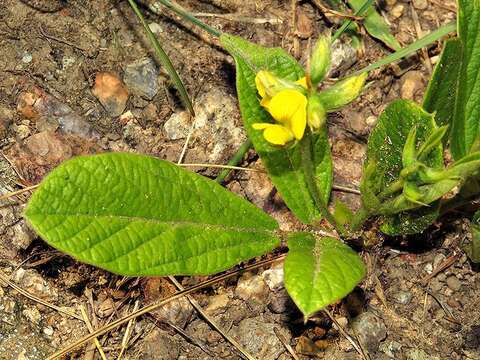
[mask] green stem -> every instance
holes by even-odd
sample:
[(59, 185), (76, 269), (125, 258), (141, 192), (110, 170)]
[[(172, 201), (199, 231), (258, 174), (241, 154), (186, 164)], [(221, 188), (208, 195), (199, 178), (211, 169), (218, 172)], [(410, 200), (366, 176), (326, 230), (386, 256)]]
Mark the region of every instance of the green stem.
[[(234, 155), (230, 160), (227, 165), (231, 166), (235, 166), (239, 164), (242, 160), (244, 156), (252, 146), (252, 143), (250, 139), (247, 139), (240, 147)], [(225, 169), (216, 177), (215, 181), (218, 183), (222, 183), (232, 170), (230, 169)]]
[(301, 156), (302, 166), (307, 184), (309, 190), (316, 206), (327, 221), (334, 226), (340, 235), (345, 236), (348, 234), (344, 226), (336, 220), (334, 216), (330, 212), (327, 205), (323, 200), (318, 188), (316, 180), (314, 167), (312, 157), (312, 152), (311, 133), (307, 132), (299, 144), (301, 152)]
[[(353, 21), (352, 19), (347, 19), (342, 25), (334, 34), (332, 37), (331, 41), (332, 43), (339, 38), (350, 25)], [(364, 4), (362, 6), (355, 14), (357, 16), (362, 16), (366, 11), (372, 5), (374, 0), (366, 0)]]
[(388, 185), (386, 189), (379, 194), (378, 197), (381, 201), (385, 200), (385, 198), (396, 193), (397, 192), (402, 190), (406, 179), (400, 178)]
[(160, 3), (166, 7), (180, 16), (203, 29), (212, 35), (216, 37), (220, 37), (222, 33), (221, 32), (206, 24), (200, 20), (178, 5), (169, 0), (156, 0)]
[(187, 91), (183, 83), (175, 69), (170, 59), (166, 53), (163, 49), (155, 36), (146, 22), (142, 14), (134, 0), (128, 0), (129, 3), (136, 15), (140, 21), (154, 49), (157, 56), (171, 78), (175, 86), (179, 92), (181, 98), (184, 104), (189, 111), (192, 116), (195, 116), (193, 106)]

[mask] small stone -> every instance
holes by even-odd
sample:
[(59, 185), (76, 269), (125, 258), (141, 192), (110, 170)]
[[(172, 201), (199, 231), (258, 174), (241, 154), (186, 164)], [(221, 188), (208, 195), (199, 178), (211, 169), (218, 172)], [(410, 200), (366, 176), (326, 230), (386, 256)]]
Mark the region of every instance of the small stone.
[(413, 7), (416, 9), (420, 10), (424, 10), (428, 8), (428, 0), (412, 0)]
[(410, 292), (404, 291), (400, 291), (392, 295), (394, 301), (400, 304), (405, 305), (409, 304), (412, 298), (412, 294)]
[(296, 352), (302, 355), (311, 356), (315, 356), (320, 355), (324, 347), (322, 345), (321, 347), (316, 344), (316, 342), (305, 336), (300, 336), (297, 341), (297, 343), (295, 349)]
[(260, 318), (249, 318), (242, 320), (237, 328), (232, 329), (240, 343), (245, 346), (246, 350), (258, 358), (264, 360), (277, 360), (279, 357), (286, 349), (276, 334), (273, 328), (277, 327), (279, 332), (285, 337), (288, 338), (286, 331), (275, 323), (267, 323), (264, 319), (259, 317)]
[(277, 265), (273, 265), (271, 269), (264, 271), (261, 276), (270, 289), (270, 290), (275, 291), (280, 289), (284, 287), (284, 276), (283, 265), (281, 264), (275, 264)]
[(163, 29), (162, 28), (158, 23), (153, 22), (149, 24), (150, 31), (151, 30), (154, 34), (158, 34), (156, 35), (163, 33)]
[(55, 290), (52, 289), (43, 278), (43, 277), (34, 270), (26, 270), (19, 268), (14, 275), (14, 281), (25, 290), (45, 300), (50, 300), (52, 301), (57, 299), (58, 295)]
[(410, 360), (441, 360), (436, 356), (432, 356), (428, 354), (423, 350), (419, 349), (410, 349), (407, 354), (407, 359)]
[(331, 48), (331, 58), (332, 60), (331, 65), (330, 76), (335, 73), (341, 73), (347, 70), (354, 64), (357, 62), (357, 52), (351, 44), (342, 42), (339, 38), (338, 40), (334, 41)]
[(39, 311), (36, 307), (31, 307), (33, 308), (28, 308), (23, 310), (22, 313), (29, 321), (36, 325), (38, 325), (41, 319), (41, 315)]
[(433, 265), (432, 263), (428, 263), (424, 266), (424, 270), (427, 274), (431, 274), (433, 271)]
[(265, 300), (268, 295), (267, 291), (268, 287), (267, 287), (263, 278), (257, 275), (252, 275), (246, 272), (239, 280), (237, 286), (235, 290), (235, 295), (240, 298), (246, 301), (251, 300), (255, 300), (261, 302)]
[(384, 353), (390, 358), (394, 359), (398, 358), (398, 354), (397, 353), (401, 350), (402, 346), (399, 342), (395, 341), (386, 341), (380, 345), (379, 350)]
[(18, 125), (16, 128), (16, 132), (19, 138), (22, 140), (26, 138), (31, 135), (30, 129), (28, 126), (21, 124), (23, 125)]
[(369, 115), (365, 121), (366, 123), (369, 127), (372, 127), (377, 123), (378, 119), (376, 116), (372, 115), (370, 117)]
[(12, 226), (14, 234), (12, 240), (12, 244), (16, 249), (20, 249), (24, 250), (28, 248), (28, 247), (32, 242), (36, 236), (27, 226), (24, 221), (21, 221)]
[(391, 7), (395, 5), (397, 2), (397, 0), (386, 0), (385, 2), (387, 6)]
[(24, 55), (22, 57), (22, 62), (26, 64), (28, 64), (32, 62), (33, 58), (32, 54), (28, 53), (24, 53)]
[(134, 94), (150, 100), (157, 94), (159, 86), (158, 85), (158, 80), (159, 72), (154, 62), (150, 58), (145, 58), (127, 65), (124, 76), (124, 82), (130, 91)]
[(50, 326), (48, 326), (43, 329), (43, 333), (48, 336), (52, 336), (54, 333), (54, 329)]
[(300, 10), (297, 10), (297, 25), (295, 34), (299, 37), (303, 39), (307, 39), (311, 37), (313, 33), (313, 30), (314, 26), (311, 19), (308, 17), (306, 13)]
[(209, 301), (208, 305), (205, 310), (207, 313), (211, 313), (215, 312), (220, 309), (225, 308), (226, 308), (230, 300), (228, 295), (225, 293), (209, 297)]
[(99, 317), (104, 318), (110, 316), (115, 310), (115, 304), (112, 298), (108, 297), (98, 306), (96, 313), (97, 313)]
[(176, 140), (186, 138), (190, 129), (192, 121), (190, 114), (186, 110), (181, 112), (177, 112), (172, 114), (170, 118), (165, 122), (164, 126), (164, 130), (167, 138), (171, 140)]
[(129, 94), (127, 89), (117, 75), (109, 72), (101, 72), (96, 74), (95, 83), (92, 90), (92, 94), (97, 98), (110, 116), (116, 117), (122, 114), (125, 109)]
[(375, 352), (378, 348), (380, 344), (387, 336), (387, 330), (383, 320), (369, 312), (365, 312), (354, 318), (354, 319), (351, 325), (358, 337), (362, 344), (367, 348), (369, 352)]
[(446, 258), (446, 256), (444, 254), (440, 253), (434, 257), (433, 263), (433, 267), (434, 269), (441, 265), (444, 261)]
[(275, 292), (275, 294), (270, 298), (270, 302), (267, 306), (273, 313), (277, 314), (281, 314), (289, 312), (295, 311), (296, 307), (291, 298), (285, 289), (280, 290)]
[(404, 5), (402, 4), (398, 4), (394, 6), (390, 12), (391, 15), (396, 19), (400, 18), (403, 15), (404, 11)]
[(447, 285), (452, 291), (456, 291), (460, 290), (461, 286), (461, 283), (457, 277), (453, 276), (449, 276), (446, 281)]
[(72, 150), (69, 145), (60, 140), (55, 133), (44, 131), (31, 136), (25, 141), (26, 148), (34, 155), (37, 155), (40, 160), (38, 161), (39, 165), (44, 165), (55, 164), (63, 161), (72, 156)]
[(402, 82), (400, 93), (402, 99), (408, 99), (412, 100), (415, 96), (423, 87), (424, 78), (420, 71), (410, 71), (403, 75), (401, 82)]

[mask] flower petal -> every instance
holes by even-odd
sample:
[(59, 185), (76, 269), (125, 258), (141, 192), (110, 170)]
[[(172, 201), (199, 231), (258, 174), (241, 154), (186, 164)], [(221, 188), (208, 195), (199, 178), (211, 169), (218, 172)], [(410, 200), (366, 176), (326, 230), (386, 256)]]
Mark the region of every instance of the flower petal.
[(284, 145), (289, 142), (293, 140), (294, 136), (291, 131), (287, 128), (281, 125), (274, 124), (270, 124), (264, 131), (263, 135), (266, 140), (271, 143), (277, 145)]
[(299, 140), (303, 137), (307, 122), (307, 111), (306, 106), (302, 106), (298, 108), (298, 109), (295, 113), (291, 119), (290, 124), (291, 131), (292, 131), (296, 139)]
[(306, 77), (302, 77), (302, 78), (296, 81), (295, 83), (301, 86), (306, 89), (308, 88)]
[(289, 124), (297, 112), (301, 113), (297, 116), (305, 116), (305, 124), (306, 122), (306, 114), (307, 98), (301, 93), (297, 91), (289, 89), (285, 89), (287, 90), (283, 90), (273, 97), (269, 103), (267, 109), (274, 119), (279, 122), (283, 124)]

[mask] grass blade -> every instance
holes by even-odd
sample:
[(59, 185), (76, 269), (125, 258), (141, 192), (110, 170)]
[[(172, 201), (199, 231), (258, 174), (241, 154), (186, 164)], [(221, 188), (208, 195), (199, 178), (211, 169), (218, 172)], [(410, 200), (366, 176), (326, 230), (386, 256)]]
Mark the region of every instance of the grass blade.
[(192, 116), (195, 115), (192, 103), (189, 96), (187, 91), (180, 77), (176, 71), (170, 59), (166, 53), (161, 46), (158, 40), (151, 30), (142, 14), (134, 0), (128, 0), (128, 1), (134, 12), (140, 21), (151, 43), (154, 48), (155, 52), (159, 59), (160, 63), (164, 66), (166, 70), (173, 82), (175, 87), (179, 92), (182, 101)]
[(381, 67), (389, 64), (414, 53), (424, 47), (438, 40), (452, 32), (456, 31), (456, 22), (452, 22), (448, 24), (443, 26), (429, 34), (419, 39), (413, 43), (406, 47), (391, 54), (368, 66), (356, 72), (351, 75), (358, 75), (362, 73), (372, 71)]

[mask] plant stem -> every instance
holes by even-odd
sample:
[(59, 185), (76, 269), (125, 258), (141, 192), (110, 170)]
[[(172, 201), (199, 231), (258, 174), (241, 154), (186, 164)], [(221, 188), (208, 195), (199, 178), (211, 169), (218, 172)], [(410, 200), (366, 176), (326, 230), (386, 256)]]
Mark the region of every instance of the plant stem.
[[(332, 37), (331, 41), (332, 43), (339, 38), (350, 25), (353, 21), (353, 19), (347, 19), (342, 25), (334, 34)], [(355, 14), (355, 16), (362, 16), (366, 11), (372, 4), (374, 0), (366, 0), (364, 4), (362, 6)]]
[(156, 0), (160, 3), (186, 20), (198, 26), (206, 31), (212, 35), (216, 37), (220, 37), (222, 33), (198, 19), (191, 14), (180, 6), (176, 4), (169, 0)]
[(193, 107), (193, 106), (187, 91), (181, 79), (175, 69), (170, 59), (166, 53), (163, 49), (155, 36), (146, 22), (142, 14), (134, 0), (128, 0), (128, 1), (134, 12), (140, 21), (151, 43), (154, 48), (155, 52), (158, 57), (160, 62), (165, 68), (167, 72), (171, 78), (175, 86), (179, 92), (181, 98), (184, 104), (189, 111), (192, 116), (196, 116)]
[(307, 184), (315, 205), (328, 222), (333, 225), (340, 235), (346, 236), (347, 232), (344, 226), (338, 222), (330, 212), (327, 205), (323, 200), (318, 188), (316, 180), (312, 157), (312, 152), (311, 133), (307, 131), (299, 144), (301, 153), (302, 166)]
[[(242, 160), (244, 156), (252, 146), (252, 143), (250, 139), (247, 139), (240, 147), (234, 155), (229, 161), (227, 165), (231, 166), (235, 166), (239, 164)], [(216, 177), (215, 181), (218, 183), (222, 183), (232, 170), (233, 169), (225, 169)]]
[(363, 224), (371, 215), (362, 205), (360, 209), (356, 212), (350, 224), (350, 226), (351, 230), (355, 232), (359, 230)]

